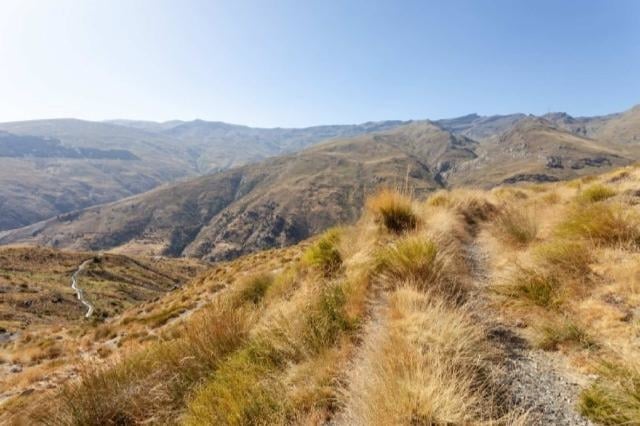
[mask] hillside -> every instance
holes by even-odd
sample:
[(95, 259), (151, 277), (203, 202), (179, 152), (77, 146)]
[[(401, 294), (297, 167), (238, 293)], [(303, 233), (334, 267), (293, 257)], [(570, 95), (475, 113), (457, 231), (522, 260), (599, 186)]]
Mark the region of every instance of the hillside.
[[(640, 290), (637, 285), (640, 235), (639, 167), (631, 166), (606, 174), (568, 181), (479, 190), (458, 189), (437, 191), (421, 203), (395, 191), (385, 190), (368, 199), (362, 217), (352, 226), (333, 229), (298, 246), (251, 255), (217, 265), (185, 287), (158, 300), (127, 311), (96, 329), (96, 334), (108, 333), (116, 343), (139, 332), (157, 337), (142, 339), (126, 350), (113, 347), (102, 356), (89, 351), (94, 367), (74, 373), (62, 390), (28, 392), (10, 399), (3, 406), (2, 419), (9, 422), (98, 425), (103, 424), (363, 424), (555, 424), (559, 425), (632, 424), (640, 417), (638, 338)], [(145, 319), (176, 310), (180, 306), (191, 306), (189, 314), (153, 326)]]
[(370, 133), (353, 138), (325, 142), (293, 155), (283, 156), (170, 186), (118, 202), (51, 219), (28, 227), (0, 234), (0, 243), (26, 243), (85, 250), (111, 249), (117, 252), (192, 256), (212, 260), (228, 259), (260, 249), (293, 244), (330, 226), (353, 222), (360, 214), (366, 195), (380, 186), (398, 186), (405, 180), (420, 199), (436, 189), (473, 185), (487, 188), (503, 183), (551, 181), (566, 179), (630, 163), (637, 156), (624, 146), (605, 144), (564, 131), (544, 119), (529, 117), (519, 120), (505, 132), (478, 142), (461, 135), (454, 134), (431, 122), (415, 122), (382, 132)]
[(298, 150), (322, 140), (340, 136), (350, 136), (397, 126), (400, 122), (365, 123), (361, 125), (323, 126), (301, 129), (260, 129), (205, 121), (156, 123), (120, 120), (112, 122), (94, 122), (71, 119), (58, 119), (0, 123), (0, 210), (0, 231), (19, 227), (90, 206), (109, 202), (147, 191), (164, 183), (258, 161), (268, 157)]

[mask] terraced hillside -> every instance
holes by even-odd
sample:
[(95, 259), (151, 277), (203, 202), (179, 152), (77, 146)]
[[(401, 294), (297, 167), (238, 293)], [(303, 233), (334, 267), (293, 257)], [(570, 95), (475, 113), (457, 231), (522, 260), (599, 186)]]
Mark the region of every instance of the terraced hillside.
[[(77, 372), (61, 391), (33, 392), (12, 398), (3, 404), (5, 421), (35, 423), (45, 420), (59, 424), (389, 424), (632, 424), (640, 417), (639, 330), (640, 289), (637, 285), (640, 261), (640, 168), (631, 166), (606, 174), (569, 181), (479, 190), (440, 190), (421, 202), (394, 190), (384, 190), (368, 200), (362, 216), (353, 226), (332, 229), (296, 247), (255, 254), (218, 265), (189, 285), (161, 299), (130, 310), (97, 327), (94, 333), (111, 335), (109, 342), (136, 341), (131, 347), (120, 343), (102, 358), (102, 367)], [(184, 313), (157, 324), (148, 318), (182, 309)], [(89, 352), (80, 355), (96, 361), (100, 357)]]

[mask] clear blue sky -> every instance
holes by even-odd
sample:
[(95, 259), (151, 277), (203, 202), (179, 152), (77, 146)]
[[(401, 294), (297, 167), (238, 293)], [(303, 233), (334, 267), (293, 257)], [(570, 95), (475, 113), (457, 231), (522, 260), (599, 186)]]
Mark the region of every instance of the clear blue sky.
[(483, 114), (522, 112), (538, 114), (560, 110), (576, 115), (594, 115), (623, 110), (640, 103), (640, 1), (604, 0), (508, 0), (442, 1), (257, 0), (253, 1), (177, 0), (0, 0), (0, 121), (58, 117), (94, 119), (126, 118), (159, 120), (199, 118), (262, 126), (299, 126), (387, 119), (443, 118), (475, 112)]

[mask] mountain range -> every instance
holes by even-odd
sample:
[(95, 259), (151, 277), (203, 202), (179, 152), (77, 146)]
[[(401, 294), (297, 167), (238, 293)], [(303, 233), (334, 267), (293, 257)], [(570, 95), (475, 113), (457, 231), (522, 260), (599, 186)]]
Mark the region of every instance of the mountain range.
[[(46, 220), (0, 233), (0, 244), (27, 243), (79, 250), (112, 250), (129, 254), (185, 256), (214, 260), (230, 259), (255, 250), (295, 243), (336, 223), (350, 223), (358, 217), (366, 195), (381, 186), (407, 186), (419, 197), (439, 189), (469, 186), (490, 187), (501, 184), (548, 182), (569, 179), (632, 163), (640, 157), (640, 107), (603, 117), (575, 118), (560, 112), (539, 117), (521, 114), (486, 117), (475, 115), (436, 121), (389, 121), (351, 126), (326, 126), (303, 129), (259, 129), (205, 121), (160, 123), (128, 121), (93, 123), (72, 120), (1, 124), (0, 128), (13, 134), (59, 139), (66, 148), (73, 143), (85, 148), (123, 150), (141, 159), (73, 159), (9, 158), (13, 161), (68, 163), (70, 172), (76, 163), (87, 164), (126, 186), (123, 175), (145, 183), (116, 193), (112, 198), (125, 196), (174, 179), (183, 179), (122, 200), (80, 209), (66, 205), (67, 213), (57, 212)], [(146, 167), (156, 167), (149, 176), (139, 169)], [(66, 185), (59, 183), (56, 189), (69, 192)], [(4, 207), (12, 198), (3, 196)], [(18, 192), (26, 192), (24, 180)], [(38, 192), (32, 198), (45, 199)]]

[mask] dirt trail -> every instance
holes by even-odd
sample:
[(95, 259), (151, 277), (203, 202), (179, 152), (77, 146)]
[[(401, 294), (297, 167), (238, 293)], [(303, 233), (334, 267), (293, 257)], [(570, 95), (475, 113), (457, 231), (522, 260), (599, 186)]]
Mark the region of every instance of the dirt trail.
[(487, 304), (486, 293), (491, 278), (488, 263), (489, 255), (476, 240), (467, 246), (467, 258), (475, 288), (473, 302), (478, 313), (484, 315), (491, 313), (492, 318), (483, 320), (488, 326), (488, 339), (506, 354), (502, 364), (504, 374), (502, 379), (506, 392), (511, 398), (510, 403), (531, 415), (530, 423), (536, 425), (592, 425), (593, 423), (579, 414), (576, 409), (576, 402), (580, 388), (587, 382), (585, 377), (570, 371), (561, 355), (533, 349), (518, 333), (516, 328), (502, 322)]
[(89, 318), (93, 314), (94, 310), (94, 306), (84, 297), (84, 292), (78, 285), (78, 276), (86, 269), (89, 264), (93, 262), (93, 259), (89, 259), (84, 261), (72, 275), (71, 280), (71, 287), (75, 292), (78, 300), (87, 308), (87, 312), (85, 314), (85, 318)]

